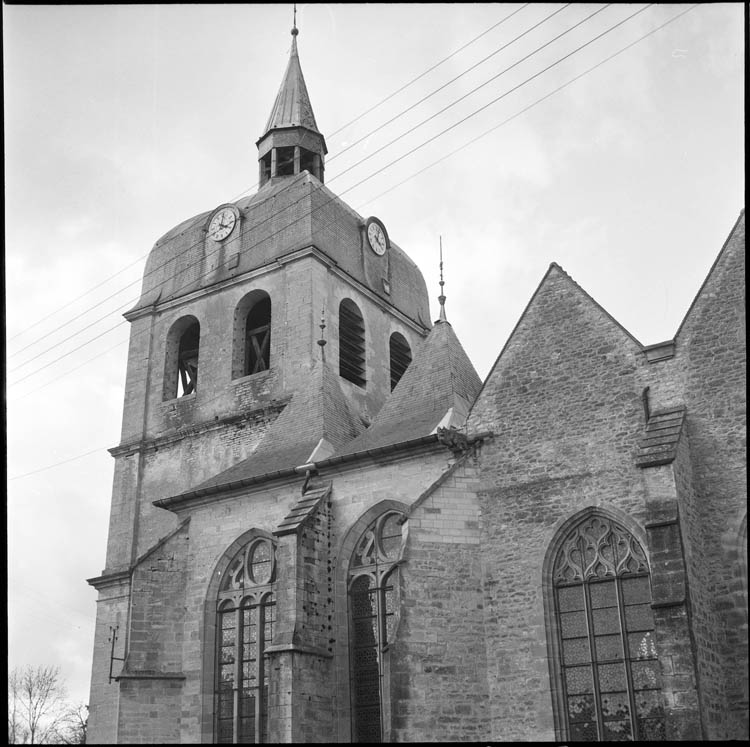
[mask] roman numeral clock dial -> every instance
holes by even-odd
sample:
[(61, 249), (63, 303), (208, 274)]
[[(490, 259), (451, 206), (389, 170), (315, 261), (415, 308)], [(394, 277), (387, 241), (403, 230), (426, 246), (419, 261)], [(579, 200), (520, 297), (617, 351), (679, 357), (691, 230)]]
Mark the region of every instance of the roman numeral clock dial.
[(366, 234), (369, 245), (373, 252), (380, 256), (384, 256), (389, 244), (387, 233), (383, 224), (378, 218), (371, 217), (367, 219), (366, 228)]
[(218, 210), (211, 219), (208, 226), (208, 236), (215, 241), (220, 241), (231, 235), (236, 223), (237, 217), (234, 209), (230, 207), (225, 207)]

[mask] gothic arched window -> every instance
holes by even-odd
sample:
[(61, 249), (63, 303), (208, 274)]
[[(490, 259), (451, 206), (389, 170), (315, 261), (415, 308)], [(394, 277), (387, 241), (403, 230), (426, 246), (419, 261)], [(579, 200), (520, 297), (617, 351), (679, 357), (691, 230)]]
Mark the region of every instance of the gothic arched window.
[(163, 398), (167, 400), (193, 393), (197, 388), (200, 335), (200, 324), (194, 316), (187, 316), (180, 319), (172, 325), (167, 336), (165, 355), (165, 374)]
[(255, 290), (244, 297), (235, 310), (234, 329), (234, 352), (232, 368), (232, 379), (267, 371), (270, 367), (271, 329), (271, 299), (263, 290)]
[(405, 372), (412, 360), (411, 350), (406, 339), (402, 334), (396, 332), (391, 335), (389, 342), (390, 362), (390, 371), (391, 391), (393, 390)]
[(552, 569), (552, 586), (558, 657), (557, 664), (560, 687), (557, 718), (563, 739), (578, 741), (632, 740), (659, 740), (665, 738), (664, 712), (661, 693), (661, 670), (657, 655), (649, 571), (644, 551), (631, 533), (609, 518), (594, 513), (572, 529), (559, 546)]
[(367, 528), (356, 546), (350, 566), (348, 591), (349, 607), (350, 681), (351, 688), (352, 742), (376, 742), (383, 741), (389, 720), (389, 647), (393, 640), (397, 623), (399, 603), (398, 562), (402, 556), (405, 534), (405, 516), (399, 512), (389, 511), (379, 517)]
[(365, 329), (363, 317), (357, 305), (349, 299), (344, 299), (339, 306), (339, 375), (361, 387), (365, 387)]
[(272, 641), (275, 618), (274, 584), (275, 578), (275, 549), (270, 539), (255, 537), (238, 552), (229, 564), (218, 593), (216, 634), (215, 739), (216, 743), (256, 743), (268, 741), (268, 676), (264, 651)]

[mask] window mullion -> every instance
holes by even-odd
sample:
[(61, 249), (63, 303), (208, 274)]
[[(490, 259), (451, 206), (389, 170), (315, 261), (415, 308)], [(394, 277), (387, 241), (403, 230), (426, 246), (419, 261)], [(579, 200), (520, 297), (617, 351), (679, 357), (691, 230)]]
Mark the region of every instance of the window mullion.
[(255, 718), (255, 743), (258, 744), (262, 742), (262, 726), (261, 722), (262, 706), (261, 702), (263, 694), (263, 665), (262, 652), (264, 647), (263, 643), (263, 639), (265, 628), (265, 605), (258, 600), (256, 622), (257, 620), (255, 648), (255, 655), (256, 695), (254, 700)]
[(242, 639), (243, 635), (242, 622), (242, 611), (241, 604), (238, 600), (235, 611), (235, 631), (234, 654), (233, 712), (233, 743), (238, 743), (239, 739), (239, 712), (240, 696), (242, 688)]
[(625, 611), (625, 607), (620, 578), (616, 578), (616, 586), (622, 636), (623, 654), (627, 685), (630, 715), (632, 740), (639, 740), (638, 727), (636, 713), (635, 693), (630, 664), (628, 632), (626, 626)]
[(590, 582), (584, 579), (583, 584), (588, 637), (591, 660), (592, 676), (592, 682), (595, 712), (599, 740), (603, 739), (604, 731), (598, 668), (597, 664), (596, 645), (593, 621), (593, 614), (590, 597)]
[(380, 703), (380, 729), (381, 737), (385, 734), (384, 711), (383, 707), (384, 699), (383, 665), (384, 647), (384, 620), (385, 606), (383, 597), (384, 593), (382, 581), (382, 575), (378, 566), (376, 558), (375, 573), (376, 584), (374, 594), (376, 602), (375, 617), (376, 622), (378, 677), (378, 688)]

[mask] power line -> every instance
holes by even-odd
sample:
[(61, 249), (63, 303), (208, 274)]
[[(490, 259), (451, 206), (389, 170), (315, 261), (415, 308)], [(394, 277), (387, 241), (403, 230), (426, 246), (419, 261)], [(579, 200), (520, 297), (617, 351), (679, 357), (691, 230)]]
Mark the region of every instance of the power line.
[[(527, 7), (531, 3), (526, 3), (488, 28), (453, 52), (371, 107), (353, 119), (332, 132), (328, 137), (331, 137), (371, 112), (462, 51)], [(71, 305), (132, 267), (139, 263), (149, 255), (148, 251), (130, 264), (90, 288), (70, 301), (64, 304), (7, 339), (9, 343)], [(12, 355), (18, 354), (61, 328), (59, 327), (24, 347), (13, 352)], [(257, 188), (257, 181), (254, 185), (241, 192), (228, 202), (235, 202), (247, 193)], [(109, 297), (91, 307), (69, 321), (73, 321), (114, 296)], [(119, 292), (136, 283), (132, 283), (122, 288)], [(140, 278), (134, 282), (140, 282)]]
[[(332, 178), (329, 183), (335, 180), (362, 163), (391, 145), (412, 132), (424, 124), (453, 106), (454, 105), (481, 88), (497, 78), (501, 75), (529, 58), (549, 45), (574, 29), (580, 26), (594, 16), (609, 6), (606, 5), (595, 11), (585, 18), (578, 22), (568, 29), (536, 49), (515, 63), (491, 78), (487, 81), (447, 106), (435, 114), (432, 115), (422, 122), (398, 136), (385, 145), (367, 156), (354, 165), (349, 167)], [(27, 360), (15, 367), (12, 371), (15, 371), (24, 366), (67, 341), (71, 339), (92, 326), (98, 322), (101, 318), (87, 325), (63, 340), (58, 341), (53, 345), (40, 353)], [(469, 115), (464, 119), (435, 136), (424, 142), (419, 146), (406, 154), (400, 157), (383, 168), (371, 175), (374, 176), (403, 158), (409, 155), (435, 139), (477, 113), (483, 109), (481, 109)], [(183, 272), (187, 271), (191, 267), (198, 265), (212, 255), (221, 250), (218, 247), (217, 249), (205, 256), (200, 258), (195, 262), (184, 269)], [(523, 85), (534, 77), (537, 77), (540, 73), (512, 89), (488, 104), (488, 106), (494, 103)], [(260, 223), (248, 228), (247, 230), (253, 229), (257, 229), (259, 225), (262, 225), (266, 222), (273, 219), (276, 215), (280, 214), (280, 210), (279, 213), (273, 213)], [(534, 25), (529, 31), (534, 29), (559, 12), (567, 6), (562, 6), (564, 7), (554, 12), (541, 21)], [(593, 39), (590, 41), (594, 41), (610, 31), (633, 16), (630, 16), (614, 26)], [(14, 385), (28, 378), (43, 369), (37, 369), (29, 374), (15, 381), (12, 385)], [(47, 365), (57, 362), (63, 357), (78, 350), (81, 346), (80, 346), (49, 363)], [(503, 49), (526, 34), (528, 31), (516, 37), (502, 48)], [(153, 269), (151, 272), (155, 272), (157, 270), (162, 268), (172, 260), (168, 260), (161, 265)], [(575, 53), (586, 46), (589, 42), (575, 50), (558, 62)], [(199, 222), (195, 219), (185, 230), (189, 230), (189, 228), (193, 227)], [(193, 248), (199, 246), (199, 242), (186, 248), (185, 252)], [(354, 186), (358, 186), (371, 177), (367, 177), (366, 179), (361, 181)], [(92, 342), (103, 335), (97, 335), (97, 336), (88, 341)], [(108, 331), (111, 331), (121, 325), (120, 322)], [(645, 6), (641, 10), (632, 15), (635, 15), (650, 6)], [(152, 273), (145, 273), (144, 278)], [(547, 68), (540, 72), (545, 72)], [(305, 198), (304, 197), (299, 199), (300, 201)], [(382, 129), (385, 125), (381, 125)], [(347, 190), (341, 194), (345, 194)], [(277, 234), (272, 234), (273, 236)], [(125, 305), (121, 307), (124, 308)], [(88, 343), (83, 343), (84, 345)]]
[(424, 141), (396, 159), (382, 167), (348, 189), (353, 189), (385, 170), (404, 158), (414, 153), (445, 134), (491, 106), (511, 93), (517, 90), (594, 42), (648, 8), (652, 4), (648, 4), (595, 37), (528, 78), (460, 120), (456, 122), (430, 138)]
[[(698, 6), (694, 4), (638, 38), (548, 93), (538, 99), (515, 114), (489, 129), (437, 160), (371, 199), (376, 199), (401, 186), (408, 181), (473, 144), (482, 138), (520, 116), (544, 101), (631, 48), (692, 10)], [(17, 479), (51, 469), (74, 460), (88, 456), (94, 453), (98, 453), (106, 447), (100, 448), (55, 464), (40, 468), (32, 472), (16, 476), (9, 479)], [(223, 395), (223, 393), (208, 400), (210, 402)]]
[(397, 90), (387, 96), (364, 112), (331, 133), (331, 137), (347, 127), (353, 124), (366, 115), (370, 113), (426, 75), (488, 33), (532, 3), (526, 3), (515, 11), (499, 21), (449, 55), (438, 62)]
[[(344, 194), (354, 189), (378, 174), (390, 167), (404, 158), (412, 154), (426, 145), (435, 140), (482, 111), (511, 93), (547, 71), (558, 64), (602, 37), (640, 13), (646, 10), (651, 5), (647, 5), (634, 13), (619, 21), (612, 26), (585, 43), (532, 76), (521, 83), (502, 94), (457, 122), (442, 131), (436, 135), (423, 142), (406, 153), (400, 156), (376, 171), (341, 193)], [(121, 321), (117, 324), (83, 343), (72, 350), (65, 353), (54, 360), (48, 363), (43, 367), (31, 372), (25, 376), (12, 382), (11, 386), (18, 384), (39, 372), (48, 366), (58, 362), (65, 357), (77, 351), (83, 347), (125, 323)], [(268, 240), (295, 223), (296, 220), (267, 237), (263, 240)], [(311, 211), (303, 217), (308, 217), (316, 210), (323, 207), (334, 200), (337, 197), (335, 196), (322, 206)], [(184, 287), (178, 288), (176, 293), (194, 283), (196, 279), (191, 279)], [(596, 12), (574, 26), (573, 29), (600, 11)], [(205, 258), (201, 258), (187, 268), (188, 269), (192, 266), (201, 262)], [(270, 216), (266, 220), (270, 219), (281, 214), (281, 210), (279, 212)], [(544, 47), (540, 47), (525, 58), (526, 59)], [(252, 228), (257, 228), (257, 225), (261, 225), (266, 221), (262, 221), (261, 224), (257, 224)], [(332, 181), (341, 176), (343, 174), (338, 174)], [(305, 198), (303, 197), (296, 201), (293, 205)], [(198, 280), (207, 274), (205, 272), (204, 275), (199, 277)], [(251, 230), (249, 226), (247, 230)]]
[(96, 453), (102, 454), (102, 448), (98, 448), (87, 452), (38, 469), (8, 478), (8, 482), (27, 477), (43, 471), (61, 466)]
[[(57, 309), (42, 317), (24, 329), (16, 333), (7, 340), (9, 342), (24, 334), (42, 322), (54, 316), (64, 309), (69, 307), (82, 298), (142, 261), (149, 253), (145, 253), (130, 264), (114, 273), (90, 288), (70, 301), (57, 308)], [(36, 341), (19, 350), (13, 352), (14, 355), (21, 352), (45, 337), (51, 333), (47, 333)], [(114, 294), (115, 295), (125, 289), (124, 288)], [(101, 304), (96, 304), (93, 308)], [(79, 317), (74, 317), (71, 321)]]
[[(611, 5), (611, 4), (603, 6), (566, 30), (539, 47), (527, 55), (493, 76), (486, 81), (460, 97), (392, 140), (369, 154), (339, 174), (339, 176), (360, 165), (404, 137), (454, 106), (515, 67), (584, 23)], [(537, 26), (534, 26), (512, 41), (517, 40)], [(539, 25), (551, 17), (550, 16), (542, 21)], [(500, 99), (495, 99), (491, 104)], [(561, 11), (557, 10), (553, 15)]]
[(694, 4), (678, 14), (617, 51), (543, 96), (506, 119), (490, 128), (477, 136), (401, 181), (372, 198), (368, 201), (376, 200), (450, 157), (463, 150), (497, 129), (515, 119), (594, 70), (611, 60), (692, 10), (698, 6)]
[[(528, 34), (572, 4), (570, 2), (555, 11), (519, 35), (515, 37), (509, 42), (495, 50), (491, 53), (444, 84), (437, 88), (378, 127), (364, 135), (338, 152), (329, 159), (329, 163), (335, 159), (371, 136), (384, 127), (392, 123), (422, 103), (461, 78), (517, 41)], [(491, 82), (495, 78), (490, 78), (485, 84)]]

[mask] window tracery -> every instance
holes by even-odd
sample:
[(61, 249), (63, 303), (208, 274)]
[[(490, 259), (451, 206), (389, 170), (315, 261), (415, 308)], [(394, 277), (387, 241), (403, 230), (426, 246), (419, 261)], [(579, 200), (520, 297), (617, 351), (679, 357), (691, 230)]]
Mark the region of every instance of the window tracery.
[(626, 740), (657, 740), (665, 738), (664, 712), (661, 694), (661, 671), (657, 653), (648, 564), (641, 545), (626, 529), (605, 516), (593, 515), (578, 524), (564, 540), (555, 557), (552, 575), (555, 614), (560, 655), (559, 668), (564, 705), (560, 718), (566, 738), (579, 741)]
[(389, 678), (388, 649), (393, 640), (398, 622), (399, 594), (398, 563), (401, 558), (406, 536), (405, 516), (400, 512), (390, 511), (380, 516), (365, 530), (355, 548), (352, 558), (349, 575), (350, 665), (351, 676), (352, 742), (378, 742), (384, 739), (388, 708)]
[(275, 548), (271, 541), (262, 537), (253, 539), (242, 548), (230, 563), (221, 582), (217, 603), (217, 665), (215, 695), (215, 741), (219, 743), (260, 743), (268, 740), (268, 678), (265, 649), (272, 642), (275, 620)]

